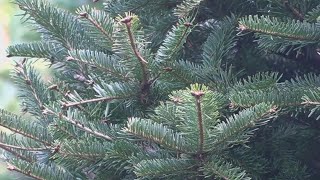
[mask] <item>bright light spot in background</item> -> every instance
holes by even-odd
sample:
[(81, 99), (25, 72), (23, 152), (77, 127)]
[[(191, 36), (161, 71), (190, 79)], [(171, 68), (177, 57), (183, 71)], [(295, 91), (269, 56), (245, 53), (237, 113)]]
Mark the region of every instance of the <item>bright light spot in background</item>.
[[(8, 79), (8, 75), (10, 68), (12, 68), (11, 62), (6, 56), (6, 49), (10, 42), (10, 36), (9, 32), (10, 20), (13, 15), (13, 6), (12, 1), (6, 0), (0, 0), (0, 10), (1, 14), (0, 19), (0, 109), (6, 109), (10, 111), (16, 111), (17, 109), (16, 93), (16, 89), (13, 85)], [(3, 158), (2, 152), (0, 149), (0, 180), (12, 180), (22, 178), (21, 176), (14, 172), (9, 172), (6, 167), (7, 166)], [(6, 131), (6, 129), (0, 128), (0, 131)]]
[(0, 108), (9, 108), (9, 110), (14, 110), (9, 107), (16, 95), (16, 91), (13, 85), (7, 80), (5, 80), (8, 75), (9, 70), (11, 67), (11, 61), (7, 58), (6, 57), (6, 49), (10, 42), (9, 35), (9, 25), (11, 13), (12, 8), (10, 8), (10, 4), (5, 0), (0, 0), (0, 11), (2, 12), (0, 18)]

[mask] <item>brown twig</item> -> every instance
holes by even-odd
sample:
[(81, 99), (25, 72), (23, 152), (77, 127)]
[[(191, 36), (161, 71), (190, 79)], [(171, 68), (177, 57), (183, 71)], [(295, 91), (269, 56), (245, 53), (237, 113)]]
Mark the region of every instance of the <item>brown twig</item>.
[(243, 31), (246, 30), (269, 35), (278, 36), (280, 37), (293, 39), (305, 41), (303, 40), (309, 40), (314, 41), (314, 39), (304, 36), (300, 35), (294, 35), (285, 33), (277, 32), (270, 31), (256, 28), (251, 28), (243, 24), (239, 24), (239, 29)]
[(191, 93), (193, 97), (194, 96), (196, 100), (197, 113), (198, 117), (199, 136), (199, 149), (198, 153), (201, 154), (202, 154), (203, 150), (204, 142), (204, 132), (203, 121), (201, 105), (201, 98), (204, 94), (204, 92), (200, 91), (195, 91), (191, 92)]
[[(249, 123), (245, 126), (242, 127), (238, 129), (238, 132), (240, 132), (244, 130), (252, 127), (257, 121), (261, 119), (266, 118), (270, 115), (277, 113), (277, 107), (274, 107), (268, 110), (268, 111), (264, 113), (259, 117), (258, 117), (255, 119), (251, 120), (251, 123)], [(216, 146), (221, 143), (225, 142), (226, 140), (229, 136), (225, 136), (221, 139), (219, 139), (216, 143), (215, 141), (215, 146)]]
[(121, 20), (121, 22), (125, 24), (128, 34), (130, 42), (131, 47), (135, 55), (138, 59), (142, 70), (143, 78), (143, 84), (146, 84), (148, 81), (148, 77), (147, 64), (148, 62), (143, 58), (141, 54), (138, 50), (136, 46), (134, 36), (131, 29), (131, 22), (133, 18), (134, 17), (128, 16)]
[(129, 130), (131, 129), (125, 129), (126, 132), (131, 134), (137, 137), (145, 140), (154, 142), (158, 144), (162, 144), (161, 145), (176, 151), (180, 153), (184, 153), (187, 154), (188, 152), (184, 149), (179, 149), (178, 146), (172, 146), (168, 144), (164, 144), (162, 143), (164, 142), (159, 139), (157, 139), (149, 137), (139, 134), (135, 133), (136, 132)]
[[(204, 144), (204, 132), (203, 121), (203, 117), (201, 105), (201, 97), (205, 94), (203, 91), (199, 90), (197, 91), (192, 91), (191, 94), (194, 98), (195, 96), (197, 111), (198, 120), (199, 136), (199, 148), (197, 154), (197, 158), (200, 164), (199, 166), (203, 166), (204, 158), (204, 154), (203, 150)], [(199, 177), (204, 177), (203, 176), (203, 172), (202, 171), (198, 171), (198, 175), (196, 176), (200, 179), (203, 179)]]

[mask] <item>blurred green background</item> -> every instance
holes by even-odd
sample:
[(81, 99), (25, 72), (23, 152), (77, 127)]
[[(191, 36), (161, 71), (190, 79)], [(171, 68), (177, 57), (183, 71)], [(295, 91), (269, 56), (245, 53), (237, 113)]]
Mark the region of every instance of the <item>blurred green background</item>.
[[(0, 19), (0, 109), (5, 109), (12, 112), (19, 114), (19, 105), (17, 95), (17, 91), (10, 77), (10, 73), (13, 67), (14, 61), (16, 59), (10, 58), (11, 59), (6, 58), (6, 49), (9, 45), (24, 42), (28, 42), (35, 41), (39, 39), (39, 35), (34, 32), (30, 30), (32, 28), (26, 23), (22, 24), (21, 17), (16, 15), (22, 14), (15, 5), (13, 0), (0, 0), (0, 10), (1, 14)], [(84, 4), (93, 4), (91, 0), (47, 0), (62, 8), (68, 9), (74, 12), (76, 8)], [(0, 149), (0, 180), (26, 179), (27, 178), (15, 173), (7, 171), (6, 164), (3, 159), (2, 151)], [(50, 72), (46, 70), (46, 66), (40, 63), (37, 63), (37, 68), (41, 73)], [(6, 131), (5, 129), (0, 127), (0, 131)], [(100, 3), (94, 5), (101, 5), (101, 1)], [(48, 73), (43, 75), (48, 75)]]

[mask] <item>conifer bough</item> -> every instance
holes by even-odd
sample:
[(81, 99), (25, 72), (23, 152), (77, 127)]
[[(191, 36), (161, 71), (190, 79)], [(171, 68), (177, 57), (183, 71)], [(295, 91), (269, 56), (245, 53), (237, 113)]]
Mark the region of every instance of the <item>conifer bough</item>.
[[(310, 177), (309, 173), (316, 170), (303, 164), (297, 155), (305, 148), (291, 149), (289, 138), (294, 136), (297, 144), (307, 143), (317, 135), (310, 127), (296, 123), (289, 124), (284, 118), (295, 113), (303, 117), (301, 111), (308, 112), (309, 118), (319, 118), (318, 112), (320, 99), (320, 78), (315, 73), (287, 79), (276, 72), (263, 72), (253, 75), (249, 72), (241, 73), (241, 68), (248, 69), (245, 59), (253, 57), (265, 60), (270, 56), (255, 53), (263, 48), (270, 53), (288, 55), (293, 51), (301, 51), (318, 43), (318, 24), (299, 20), (304, 17), (313, 17), (320, 12), (319, 8), (311, 9), (307, 16), (286, 0), (284, 6), (278, 6), (299, 19), (282, 22), (276, 17), (264, 16), (252, 16), (274, 5), (272, 1), (254, 2), (188, 0), (178, 1), (156, 0), (110, 0), (104, 2), (105, 10), (83, 6), (78, 8), (75, 14), (58, 8), (43, 0), (14, 0), (23, 12), (23, 18), (35, 28), (41, 36), (41, 41), (8, 47), (8, 57), (21, 57), (25, 59), (16, 63), (13, 78), (19, 90), (19, 96), (24, 115), (18, 116), (0, 109), (0, 126), (10, 129), (14, 134), (0, 133), (0, 147), (7, 152), (8, 169), (39, 180), (93, 179), (223, 179), (227, 180), (258, 179), (285, 179)], [(53, 72), (52, 78), (46, 82), (33, 67), (34, 59), (41, 59), (49, 64)], [(247, 31), (255, 32), (255, 36), (240, 34)], [(243, 44), (253, 39), (259, 46), (253, 43)], [(232, 15), (226, 16), (226, 6)]]

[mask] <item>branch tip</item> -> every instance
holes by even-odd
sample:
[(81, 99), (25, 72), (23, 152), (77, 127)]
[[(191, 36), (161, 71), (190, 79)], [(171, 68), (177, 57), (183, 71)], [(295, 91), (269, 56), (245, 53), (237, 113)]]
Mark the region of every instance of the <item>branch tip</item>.
[(120, 20), (121, 23), (127, 24), (131, 23), (131, 22), (133, 18), (132, 16), (128, 16)]
[(194, 25), (190, 22), (186, 22), (185, 24), (184, 22), (184, 26), (188, 27), (192, 27)]
[(193, 91), (192, 90), (191, 95), (197, 98), (199, 98), (203, 96), (204, 95), (206, 94), (202, 91)]
[(80, 14), (79, 12), (79, 16), (82, 18), (88, 18), (88, 13), (86, 12), (81, 12)]

